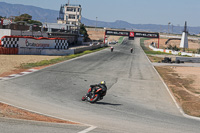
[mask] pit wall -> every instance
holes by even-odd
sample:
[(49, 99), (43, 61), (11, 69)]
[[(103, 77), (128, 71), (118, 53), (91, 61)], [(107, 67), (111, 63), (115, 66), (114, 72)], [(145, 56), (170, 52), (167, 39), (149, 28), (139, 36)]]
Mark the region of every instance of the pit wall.
[(150, 46), (148, 47), (154, 51), (158, 51), (168, 53), (175, 55), (186, 56), (196, 57), (200, 57), (200, 54), (196, 54), (184, 52), (176, 51), (165, 49), (160, 49), (156, 48), (151, 45), (149, 45)]
[(7, 54), (18, 55), (16, 54), (23, 55), (54, 55), (56, 56), (69, 55), (83, 52), (83, 51), (96, 49), (102, 47), (104, 47), (104, 44), (99, 44), (91, 46), (84, 46), (72, 48), (68, 49), (68, 44), (66, 39), (58, 38), (48, 38), (44, 37), (38, 38), (31, 37), (15, 36), (5, 36), (1, 38), (0, 43), (0, 54)]

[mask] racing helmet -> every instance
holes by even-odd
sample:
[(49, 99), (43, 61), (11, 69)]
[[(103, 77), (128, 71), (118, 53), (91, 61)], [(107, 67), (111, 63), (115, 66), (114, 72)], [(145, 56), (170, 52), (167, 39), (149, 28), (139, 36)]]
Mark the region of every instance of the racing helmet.
[(106, 85), (106, 82), (105, 81), (101, 81), (101, 83), (99, 84)]

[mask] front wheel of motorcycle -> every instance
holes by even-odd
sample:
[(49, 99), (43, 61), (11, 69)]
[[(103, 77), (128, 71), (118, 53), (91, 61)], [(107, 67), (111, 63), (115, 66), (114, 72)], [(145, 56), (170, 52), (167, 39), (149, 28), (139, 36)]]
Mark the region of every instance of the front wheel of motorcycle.
[(86, 100), (86, 96), (83, 96), (81, 100), (84, 101)]
[(100, 96), (99, 94), (93, 94), (90, 99), (90, 97), (87, 97), (87, 101), (91, 103), (95, 103), (97, 100), (98, 102), (98, 100)]

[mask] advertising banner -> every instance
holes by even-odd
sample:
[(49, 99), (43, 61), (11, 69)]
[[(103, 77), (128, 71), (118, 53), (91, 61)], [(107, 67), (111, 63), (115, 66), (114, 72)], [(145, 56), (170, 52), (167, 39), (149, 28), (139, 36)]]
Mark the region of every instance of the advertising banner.
[(68, 45), (68, 43), (66, 39), (56, 38), (47, 38), (43, 37), (39, 38), (30, 37), (16, 36), (5, 36), (3, 37), (2, 37), (1, 41), (1, 45), (4, 47), (11, 47), (28, 48), (38, 48), (55, 49), (67, 49)]
[(106, 30), (105, 34), (108, 35), (121, 36), (129, 36), (129, 32), (127, 31), (120, 31), (110, 30)]
[(55, 40), (39, 40), (24, 38), (19, 38), (18, 44), (19, 43), (20, 44), (19, 47), (23, 47), (34, 48), (54, 48), (55, 46)]
[(141, 32), (126, 31), (122, 31), (110, 30), (106, 30), (105, 33), (105, 35), (109, 35), (120, 36), (127, 36), (131, 38), (138, 37), (153, 38), (159, 38), (159, 33), (155, 33)]
[(134, 32), (134, 37), (139, 37), (152, 38), (159, 38), (159, 33), (154, 33), (140, 32)]

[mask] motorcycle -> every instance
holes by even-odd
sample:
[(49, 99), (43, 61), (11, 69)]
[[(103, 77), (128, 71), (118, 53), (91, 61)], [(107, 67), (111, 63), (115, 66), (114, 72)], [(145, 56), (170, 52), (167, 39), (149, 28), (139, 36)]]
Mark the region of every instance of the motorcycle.
[(131, 48), (130, 50), (131, 54), (133, 52), (133, 48)]
[(111, 49), (111, 53), (112, 51), (113, 53), (114, 47), (109, 48)]
[(89, 86), (91, 87), (88, 91), (86, 95), (82, 97), (82, 101), (86, 101), (85, 100), (91, 103), (94, 103), (100, 100), (102, 100), (106, 93), (107, 92), (103, 92), (102, 88), (101, 88), (97, 85), (93, 85)]

